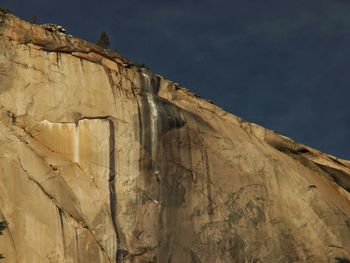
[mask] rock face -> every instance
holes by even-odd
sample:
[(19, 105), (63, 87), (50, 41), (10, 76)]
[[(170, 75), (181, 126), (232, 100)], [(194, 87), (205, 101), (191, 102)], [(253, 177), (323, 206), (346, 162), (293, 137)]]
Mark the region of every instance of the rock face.
[(144, 69), (138, 68), (122, 56), (79, 39), (46, 30), (42, 27), (25, 22), (12, 15), (0, 13), (0, 221), (8, 221), (8, 227), (0, 238), (0, 251), (5, 257), (4, 262), (144, 262), (198, 263), (230, 262), (341, 262), (350, 256), (350, 162), (325, 154), (230, 114), (173, 83)]

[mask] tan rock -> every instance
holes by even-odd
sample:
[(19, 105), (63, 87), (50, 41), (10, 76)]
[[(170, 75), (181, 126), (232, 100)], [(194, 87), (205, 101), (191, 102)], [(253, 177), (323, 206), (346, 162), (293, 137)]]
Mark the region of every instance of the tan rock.
[(350, 258), (350, 162), (330, 156), (230, 114), (176, 84), (146, 70), (128, 66), (128, 61), (120, 55), (103, 50), (82, 40), (47, 32), (39, 26), (27, 23), (9, 14), (0, 14), (0, 218), (10, 223), (0, 238), (0, 251), (8, 262), (210, 262), (335, 262), (336, 257)]

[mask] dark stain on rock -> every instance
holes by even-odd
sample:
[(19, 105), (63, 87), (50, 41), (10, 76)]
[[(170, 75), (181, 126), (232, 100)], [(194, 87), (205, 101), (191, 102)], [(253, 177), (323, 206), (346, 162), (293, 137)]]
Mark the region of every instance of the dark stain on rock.
[(350, 232), (350, 220), (345, 220), (345, 224), (349, 232)]
[(164, 206), (177, 207), (181, 206), (185, 201), (185, 198), (186, 190), (184, 186), (176, 180), (171, 177), (167, 176), (167, 177), (163, 178), (164, 180), (162, 184), (163, 188), (161, 199)]
[(243, 239), (237, 233), (229, 222), (225, 221), (217, 221), (213, 222), (209, 222), (203, 226), (201, 228), (196, 234), (194, 240), (194, 251), (198, 255), (200, 255), (203, 262), (216, 262), (217, 259), (221, 262), (245, 262), (246, 257), (246, 253), (245, 251), (246, 245)]
[[(156, 176), (157, 183), (161, 183), (158, 200), (165, 206), (179, 206), (184, 203), (186, 190), (178, 178), (173, 178), (173, 173), (174, 169), (167, 164), (168, 159), (173, 159), (173, 143), (179, 142), (178, 138), (171, 139), (166, 141), (162, 140), (162, 136), (173, 130), (179, 129), (185, 125), (185, 121), (180, 116), (181, 109), (172, 103), (158, 96), (159, 88), (159, 79), (145, 69), (140, 72), (141, 86), (141, 93), (140, 102), (138, 105), (139, 120), (136, 125), (140, 125), (140, 143), (148, 156), (141, 156), (140, 171), (149, 171)], [(156, 122), (152, 124), (152, 111), (156, 110), (157, 115)], [(150, 102), (154, 103), (155, 110), (151, 108)], [(180, 136), (175, 133), (169, 137)], [(165, 149), (160, 154), (160, 148)], [(146, 160), (152, 158), (151, 162)], [(152, 148), (157, 147), (157, 149)]]
[(226, 248), (228, 248), (228, 250), (232, 258), (239, 262), (241, 259), (242, 261), (240, 262), (244, 262), (243, 257), (244, 259), (244, 250), (245, 246), (246, 246), (244, 241), (240, 236), (236, 234), (227, 240)]
[(191, 263), (201, 263), (201, 261), (199, 257), (192, 251), (191, 252)]
[(345, 257), (341, 257), (343, 256), (339, 257), (335, 257), (335, 263), (350, 263), (350, 259)]
[(66, 256), (66, 244), (64, 230), (64, 213), (59, 207), (58, 210), (59, 218), (61, 230), (62, 242), (64, 256)]
[(287, 229), (282, 229), (278, 237), (280, 242), (279, 242), (282, 255), (284, 255), (285, 259), (285, 262), (291, 262), (289, 263), (296, 262), (300, 262), (300, 260), (301, 260), (295, 247), (295, 244), (298, 244), (295, 239), (291, 231)]
[(196, 125), (197, 127), (201, 127), (201, 130), (209, 131), (211, 132), (215, 132), (215, 130), (211, 124), (205, 120), (199, 115), (196, 114), (192, 112), (190, 112), (184, 109), (181, 109), (182, 114), (185, 116), (187, 122), (190, 122)]
[(119, 263), (123, 263), (126, 258), (127, 260), (128, 255), (130, 254), (129, 251), (122, 249), (118, 249), (116, 253), (116, 262)]
[(149, 103), (146, 96), (145, 92), (147, 92), (145, 86), (148, 85), (145, 81), (145, 79), (141, 78), (141, 91), (140, 103), (138, 102), (139, 123), (140, 127), (140, 143), (148, 154), (151, 155), (152, 151), (152, 145), (151, 138), (152, 134), (151, 115), (151, 111)]
[(232, 210), (229, 215), (229, 221), (233, 223), (235, 223), (239, 221), (242, 217), (242, 214), (236, 210)]
[[(138, 124), (141, 125), (139, 130), (143, 133), (140, 136), (141, 140), (140, 142), (143, 146), (146, 151), (150, 154), (152, 151), (152, 141), (151, 143), (152, 132), (158, 132), (154, 137), (159, 138), (164, 134), (174, 129), (178, 129), (184, 126), (185, 122), (180, 115), (181, 109), (174, 104), (165, 99), (158, 96), (157, 94), (159, 90), (159, 81), (157, 77), (154, 77), (154, 75), (147, 71), (142, 71), (144, 72), (140, 74), (146, 74), (149, 78), (149, 84), (143, 76), (141, 79), (141, 102), (138, 106), (138, 111), (140, 116), (140, 120)], [(151, 96), (156, 108), (158, 115), (157, 124), (156, 122), (157, 127), (156, 131), (152, 131), (151, 120), (151, 110), (149, 101), (147, 96)]]
[(172, 103), (162, 98), (158, 97), (156, 101), (158, 106), (159, 120), (161, 124), (160, 127), (160, 133), (161, 135), (166, 133), (167, 132), (172, 130), (181, 128), (185, 126), (185, 121), (180, 115), (181, 109)]
[(255, 203), (251, 200), (246, 204), (245, 209), (246, 212), (249, 216), (250, 221), (255, 225), (259, 224), (257, 223), (265, 222), (265, 217), (264, 210), (259, 206), (260, 205)]
[(62, 234), (64, 231), (64, 227), (63, 218), (64, 214), (63, 216), (63, 212), (59, 207), (58, 209), (59, 217)]
[[(239, 221), (243, 217), (254, 226), (265, 222), (266, 220), (264, 209), (264, 205), (265, 199), (259, 195), (260, 188), (259, 185), (250, 185), (248, 186), (242, 187), (237, 191), (229, 194), (227, 200), (224, 204), (229, 212), (228, 219), (230, 224), (234, 224)], [(243, 197), (247, 191), (254, 191), (259, 196), (255, 198), (247, 200)]]
[[(109, 177), (108, 181), (109, 187), (109, 194), (110, 208), (111, 218), (116, 237), (117, 247), (118, 248), (119, 248), (121, 244), (120, 239), (117, 222), (116, 215), (117, 200), (115, 184), (116, 184), (115, 167), (116, 163), (115, 162), (116, 158), (115, 157), (115, 131), (114, 124), (112, 120), (108, 120), (109, 124), (110, 131), (109, 136)], [(116, 257), (118, 260), (118, 250), (116, 252)]]
[(214, 203), (211, 182), (211, 173), (209, 164), (209, 160), (207, 151), (205, 146), (203, 142), (202, 143), (202, 159), (204, 167), (204, 173), (206, 177), (207, 199), (208, 197), (208, 214), (211, 215), (214, 213)]

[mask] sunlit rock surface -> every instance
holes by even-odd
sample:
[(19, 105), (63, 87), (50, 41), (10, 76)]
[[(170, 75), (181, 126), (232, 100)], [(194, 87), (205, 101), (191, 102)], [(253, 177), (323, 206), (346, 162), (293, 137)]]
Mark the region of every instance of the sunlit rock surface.
[(330, 156), (227, 113), (183, 88), (145, 69), (137, 68), (125, 57), (71, 36), (48, 31), (41, 27), (22, 21), (14, 16), (0, 14), (0, 221), (6, 220), (9, 225), (0, 238), (0, 253), (4, 255), (4, 262), (144, 262), (198, 263), (229, 262), (335, 262), (350, 257), (350, 162)]

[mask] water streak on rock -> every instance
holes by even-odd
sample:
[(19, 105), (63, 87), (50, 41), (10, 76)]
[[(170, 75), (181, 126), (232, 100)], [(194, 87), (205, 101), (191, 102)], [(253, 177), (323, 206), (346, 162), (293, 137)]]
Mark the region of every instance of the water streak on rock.
[(145, 70), (143, 68), (142, 73), (141, 73), (144, 79), (144, 87), (143, 87), (146, 93), (147, 100), (149, 107), (150, 111), (151, 131), (150, 130), (151, 136), (151, 150), (152, 166), (152, 170), (158, 179), (159, 178), (158, 155), (159, 134), (158, 127), (159, 114), (156, 102), (156, 98), (154, 92), (155, 91), (153, 78), (151, 82), (151, 79), (150, 74)]

